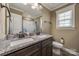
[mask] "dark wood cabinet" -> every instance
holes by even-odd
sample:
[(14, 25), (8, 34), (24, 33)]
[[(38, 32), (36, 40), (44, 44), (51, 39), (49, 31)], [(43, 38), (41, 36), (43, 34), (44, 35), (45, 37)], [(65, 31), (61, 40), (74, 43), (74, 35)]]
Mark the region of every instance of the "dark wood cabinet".
[(30, 56), (40, 56), (41, 55), (41, 51), (39, 50), (37, 51)]
[(50, 45), (47, 46), (47, 50), (46, 53), (47, 51), (47, 56), (52, 56), (52, 46)]
[(52, 54), (52, 37), (47, 39), (46, 39), (40, 42), (38, 42), (29, 46), (18, 50), (8, 54), (5, 56), (51, 56)]
[(42, 56), (46, 56), (47, 52), (46, 53), (47, 49), (46, 51), (47, 47), (43, 47), (42, 50)]
[(35, 44), (34, 44), (30, 46), (26, 47), (16, 51), (9, 54), (6, 55), (13, 56), (29, 56), (34, 54), (38, 51), (40, 51), (41, 43), (40, 42)]
[(49, 39), (42, 42), (42, 56), (51, 56), (52, 54), (52, 39), (50, 37)]

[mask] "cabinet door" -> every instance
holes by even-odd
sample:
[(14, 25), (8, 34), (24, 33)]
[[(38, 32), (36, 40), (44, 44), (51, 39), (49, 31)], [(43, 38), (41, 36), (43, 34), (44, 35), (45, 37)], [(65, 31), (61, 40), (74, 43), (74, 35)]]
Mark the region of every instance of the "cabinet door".
[(51, 56), (52, 54), (52, 38), (51, 38), (44, 40), (42, 43), (42, 55), (45, 56)]
[(30, 56), (41, 56), (41, 53), (39, 49), (38, 51), (37, 51)]
[(42, 48), (42, 56), (52, 56), (52, 46), (50, 44), (46, 45), (46, 46)]
[(42, 48), (42, 56), (46, 56), (47, 52), (46, 51), (47, 47), (46, 46)]
[(47, 56), (52, 56), (52, 45), (50, 44), (48, 45), (47, 46)]

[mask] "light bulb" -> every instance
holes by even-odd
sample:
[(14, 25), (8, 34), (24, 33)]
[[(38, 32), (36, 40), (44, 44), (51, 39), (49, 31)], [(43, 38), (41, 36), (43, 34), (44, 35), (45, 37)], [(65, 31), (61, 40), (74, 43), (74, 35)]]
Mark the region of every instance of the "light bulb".
[(34, 3), (34, 6), (38, 6), (38, 3)]
[(37, 6), (32, 6), (32, 9), (35, 9), (36, 7)]
[(27, 3), (22, 3), (25, 5), (27, 5)]
[(40, 4), (38, 8), (41, 9), (43, 8)]

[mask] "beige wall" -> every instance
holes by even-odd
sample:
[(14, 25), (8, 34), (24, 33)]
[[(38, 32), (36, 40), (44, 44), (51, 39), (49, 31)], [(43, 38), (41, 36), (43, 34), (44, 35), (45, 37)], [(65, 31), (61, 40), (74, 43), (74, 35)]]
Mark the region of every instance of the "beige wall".
[(50, 24), (51, 26), (50, 21), (50, 11), (45, 8), (41, 9), (43, 10), (40, 10), (42, 14), (41, 20), (42, 19), (43, 20), (42, 31), (43, 32), (51, 34), (50, 33)]
[(52, 21), (52, 25), (51, 28), (52, 26), (51, 33), (56, 40), (59, 41), (60, 41), (60, 38), (63, 37), (65, 41), (65, 42), (64, 46), (68, 48), (74, 49), (78, 49), (76, 50), (79, 51), (79, 5), (78, 3), (75, 7), (75, 27), (76, 25), (75, 30), (57, 30), (56, 27), (56, 15), (55, 11), (52, 12), (52, 16), (51, 19), (52, 17), (51, 23)]
[(5, 35), (5, 8), (0, 8), (0, 18), (1, 24), (0, 22), (1, 27), (1, 31), (2, 30), (0, 34), (0, 39), (4, 37)]

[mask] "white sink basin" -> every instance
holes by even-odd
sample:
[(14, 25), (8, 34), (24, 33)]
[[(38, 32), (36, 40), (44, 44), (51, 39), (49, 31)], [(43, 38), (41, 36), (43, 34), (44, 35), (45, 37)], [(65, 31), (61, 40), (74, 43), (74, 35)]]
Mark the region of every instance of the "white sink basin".
[(3, 51), (7, 49), (7, 48), (10, 44), (10, 40), (0, 40), (0, 51)]
[(15, 41), (12, 41), (10, 44), (10, 46), (15, 46), (25, 43), (30, 42), (35, 40), (31, 38), (26, 38), (28, 39), (23, 39)]
[(31, 37), (35, 39), (37, 38), (41, 39), (39, 38), (45, 38), (49, 36), (47, 35), (35, 35)]
[(38, 35), (39, 38), (43, 38), (47, 37), (47, 35)]

